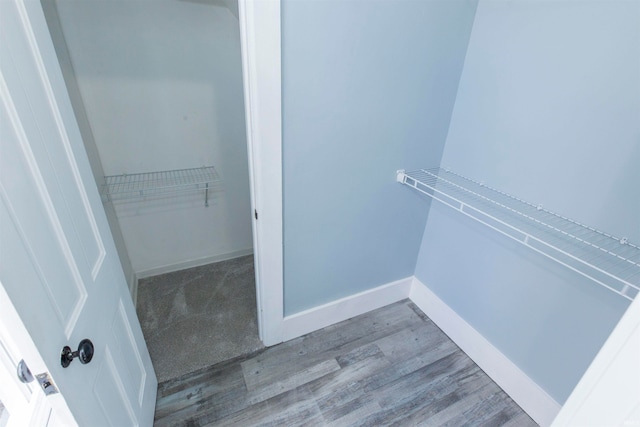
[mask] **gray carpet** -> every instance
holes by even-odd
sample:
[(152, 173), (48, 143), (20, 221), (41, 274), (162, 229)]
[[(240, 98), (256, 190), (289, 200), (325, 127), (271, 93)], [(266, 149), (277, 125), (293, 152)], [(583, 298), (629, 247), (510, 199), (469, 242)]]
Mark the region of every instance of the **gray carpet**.
[(239, 356), (251, 353), (264, 347), (258, 337), (253, 256), (247, 256), (139, 280), (138, 289), (137, 310), (145, 338), (159, 382), (179, 377), (189, 372)]

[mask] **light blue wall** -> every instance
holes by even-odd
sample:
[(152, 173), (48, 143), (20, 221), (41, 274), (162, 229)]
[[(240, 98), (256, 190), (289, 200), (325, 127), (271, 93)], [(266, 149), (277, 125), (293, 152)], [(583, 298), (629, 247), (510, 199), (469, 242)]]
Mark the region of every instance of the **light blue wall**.
[[(618, 236), (628, 236), (630, 240), (640, 244), (640, 16), (640, 2), (634, 1), (481, 1), (478, 7), (441, 164), (532, 202)], [(559, 402), (563, 403), (627, 306), (625, 300), (449, 210), (434, 204), (429, 214), (415, 275), (504, 353)]]
[(291, 314), (392, 281), (413, 275), (419, 246), (427, 215), (428, 202), (394, 183), (395, 170), (439, 162), (445, 139), (476, 6), (476, 1), (318, 1), (283, 0), (282, 5), (284, 244), (285, 314)]

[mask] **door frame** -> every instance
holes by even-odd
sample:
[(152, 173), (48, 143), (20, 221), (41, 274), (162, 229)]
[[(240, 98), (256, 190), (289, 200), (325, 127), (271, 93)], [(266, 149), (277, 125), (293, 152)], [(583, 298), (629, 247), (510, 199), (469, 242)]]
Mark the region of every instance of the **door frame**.
[(238, 0), (246, 127), (250, 181), (251, 203), (253, 218), (252, 222), (259, 336), (267, 347), (283, 341), (284, 300), (283, 244), (282, 133), (281, 88), (281, 29), (280, 0)]
[[(636, 297), (624, 314), (562, 407), (553, 422), (553, 426), (592, 425), (640, 425), (640, 392), (638, 358), (640, 351), (640, 297)], [(615, 414), (616, 420), (610, 415)]]

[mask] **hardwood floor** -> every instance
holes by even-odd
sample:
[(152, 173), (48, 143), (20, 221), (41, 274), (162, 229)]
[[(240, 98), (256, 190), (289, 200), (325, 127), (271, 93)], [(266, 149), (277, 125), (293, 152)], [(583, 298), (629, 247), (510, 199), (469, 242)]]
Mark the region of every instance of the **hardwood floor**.
[(405, 300), (256, 353), (209, 367), (159, 385), (155, 426), (377, 426), (384, 425), (415, 426), (536, 426), (534, 422), (441, 331), (411, 301)]

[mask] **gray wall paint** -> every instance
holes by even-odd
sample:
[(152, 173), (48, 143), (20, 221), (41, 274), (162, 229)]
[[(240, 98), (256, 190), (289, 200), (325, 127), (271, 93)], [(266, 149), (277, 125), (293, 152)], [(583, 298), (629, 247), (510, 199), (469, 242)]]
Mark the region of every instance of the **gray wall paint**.
[(394, 183), (395, 170), (439, 163), (454, 101), (476, 5), (475, 1), (282, 1), (282, 7), (284, 262), (285, 315), (291, 314), (399, 279), (413, 275), (418, 251), (428, 211), (428, 202)]
[(166, 0), (149, 1), (97, 1), (57, 0), (62, 27), (105, 174), (112, 175), (189, 168), (214, 164), (222, 179), (224, 191), (214, 194), (209, 208), (204, 208), (204, 194), (193, 194), (139, 202), (116, 203), (115, 207), (134, 270), (141, 274), (250, 252), (252, 248), (251, 217), (238, 20), (226, 6), (228, 1), (207, 2)]
[[(594, 1), (522, 2), (481, 1), (478, 7), (442, 161), (443, 165), (524, 199), (613, 234), (640, 243), (640, 45), (640, 3), (633, 1)], [(415, 275), (504, 353), (559, 402), (563, 403), (626, 308), (626, 300), (551, 262), (438, 204), (431, 207)]]
[[(104, 173), (98, 151), (84, 105), (61, 26), (56, 5), (53, 1), (45, 0), (41, 2), (60, 65), (70, 99), (88, 157), (97, 187), (101, 187), (104, 181)], [(119, 224), (115, 210), (111, 204), (105, 204), (104, 208), (125, 277), (131, 290), (136, 290), (136, 279)]]

